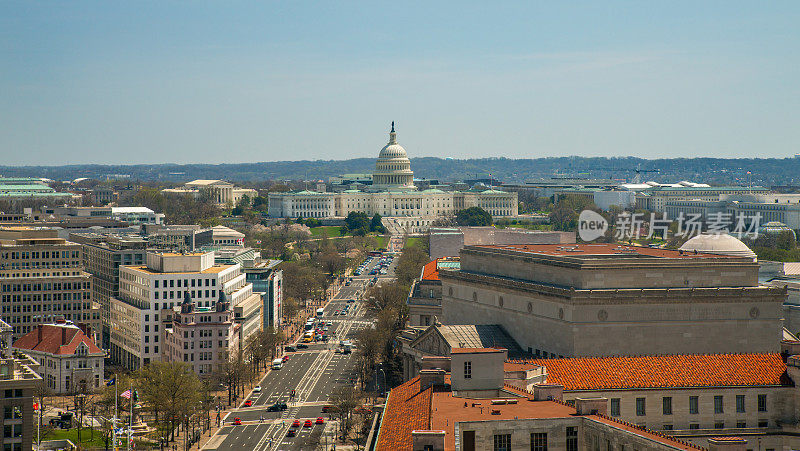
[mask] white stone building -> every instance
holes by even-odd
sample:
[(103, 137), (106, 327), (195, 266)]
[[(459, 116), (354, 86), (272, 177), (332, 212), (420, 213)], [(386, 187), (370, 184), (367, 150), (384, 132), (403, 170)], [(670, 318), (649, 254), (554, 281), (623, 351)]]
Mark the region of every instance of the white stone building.
[(105, 352), (97, 346), (92, 336), (91, 329), (87, 326), (79, 327), (63, 320), (53, 324), (39, 324), (30, 332), (16, 341), (12, 346), (31, 356), (40, 363), (38, 372), (49, 390), (56, 394), (89, 393), (101, 388), (103, 381)]
[[(196, 306), (202, 308), (213, 308), (222, 294), (230, 309), (245, 309), (250, 315), (253, 305), (261, 306), (261, 298), (246, 281), (239, 264), (221, 265), (214, 264), (214, 252), (200, 253), (148, 253), (146, 266), (126, 266), (120, 268), (120, 296), (111, 300), (111, 358), (129, 369), (135, 369), (152, 361), (161, 359), (163, 348), (161, 340), (163, 329), (169, 320), (163, 317), (162, 310), (171, 309), (182, 304), (187, 292)], [(247, 338), (246, 334), (241, 337), (242, 342)]]
[(385, 225), (396, 233), (407, 231), (413, 233), (424, 231), (439, 218), (451, 216), (457, 211), (475, 206), (482, 208), (495, 217), (512, 217), (518, 214), (517, 193), (494, 190), (444, 191), (436, 189), (417, 190), (413, 182), (413, 173), (406, 151), (397, 141), (396, 133), (393, 126), (388, 144), (381, 149), (373, 176), (373, 184), (363, 190), (347, 190), (337, 193), (305, 191), (269, 194), (269, 216), (281, 218), (344, 218), (351, 212), (363, 212), (370, 216), (378, 214), (387, 219)]
[(244, 196), (248, 196), (251, 200), (258, 195), (257, 191), (253, 189), (235, 187), (232, 183), (221, 180), (208, 180), (200, 179), (186, 183), (183, 187), (163, 189), (161, 192), (165, 194), (190, 195), (195, 197), (199, 197), (205, 195), (209, 196), (212, 201), (222, 208), (228, 205), (234, 206), (238, 204)]

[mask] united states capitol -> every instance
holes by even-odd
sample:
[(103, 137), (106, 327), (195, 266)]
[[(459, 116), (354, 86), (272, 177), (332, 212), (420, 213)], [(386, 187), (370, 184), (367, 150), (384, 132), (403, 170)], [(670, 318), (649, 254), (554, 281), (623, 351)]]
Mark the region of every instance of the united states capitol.
[(414, 175), (406, 151), (398, 142), (393, 122), (388, 142), (380, 151), (372, 177), (372, 184), (359, 189), (349, 189), (339, 192), (326, 192), (322, 183), (316, 191), (307, 190), (269, 194), (269, 216), (281, 218), (344, 218), (351, 212), (364, 212), (370, 215), (378, 214), (385, 218), (384, 225), (396, 232), (420, 233), (441, 218), (451, 216), (460, 210), (472, 207), (480, 207), (496, 218), (501, 217), (514, 217), (518, 215), (517, 193), (501, 191), (490, 186), (485, 189), (449, 190), (435, 188), (419, 189), (414, 182)]

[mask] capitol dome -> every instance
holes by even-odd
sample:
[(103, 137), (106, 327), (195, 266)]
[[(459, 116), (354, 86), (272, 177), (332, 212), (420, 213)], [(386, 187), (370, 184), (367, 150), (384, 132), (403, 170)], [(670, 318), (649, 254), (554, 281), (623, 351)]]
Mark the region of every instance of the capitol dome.
[(376, 168), (373, 174), (373, 189), (414, 189), (413, 178), (413, 172), (410, 167), (410, 161), (405, 150), (397, 141), (396, 134), (393, 121), (389, 141), (380, 151), (376, 164)]
[(680, 247), (680, 250), (686, 251), (707, 253), (750, 258), (756, 259), (756, 254), (740, 240), (728, 234), (700, 234), (690, 239)]

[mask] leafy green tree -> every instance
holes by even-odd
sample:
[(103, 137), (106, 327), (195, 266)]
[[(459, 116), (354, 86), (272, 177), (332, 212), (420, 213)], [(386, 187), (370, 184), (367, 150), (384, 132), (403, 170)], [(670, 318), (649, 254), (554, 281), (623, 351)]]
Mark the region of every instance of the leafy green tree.
[(362, 212), (351, 211), (345, 219), (345, 225), (350, 232), (354, 235), (365, 235), (369, 229), (370, 224), (370, 220), (366, 213)]
[(492, 225), (492, 216), (482, 208), (478, 207), (471, 207), (466, 209), (456, 212), (456, 222), (462, 226), (488, 226)]
[(370, 227), (370, 231), (381, 233), (385, 233), (386, 232), (385, 228), (382, 223), (382, 216), (377, 213), (371, 218)]

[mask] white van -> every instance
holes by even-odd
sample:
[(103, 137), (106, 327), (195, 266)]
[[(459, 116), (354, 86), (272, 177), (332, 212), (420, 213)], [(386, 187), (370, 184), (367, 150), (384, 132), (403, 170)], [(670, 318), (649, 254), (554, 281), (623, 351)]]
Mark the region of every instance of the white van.
[(283, 360), (280, 358), (276, 358), (276, 359), (272, 361), (272, 363), (271, 368), (274, 370), (278, 370), (282, 368)]

